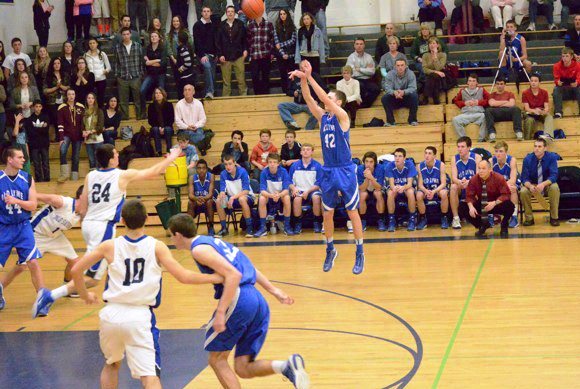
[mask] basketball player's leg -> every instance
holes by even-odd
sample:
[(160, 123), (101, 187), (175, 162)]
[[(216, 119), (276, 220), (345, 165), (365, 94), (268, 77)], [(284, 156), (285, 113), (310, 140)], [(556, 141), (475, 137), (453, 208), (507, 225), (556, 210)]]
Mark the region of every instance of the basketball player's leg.
[(394, 190), (388, 187), (387, 192), (387, 203), (388, 221), (388, 225), (387, 232), (394, 232), (396, 228), (396, 219), (395, 215), (396, 205), (396, 200), (398, 193)]
[(224, 351), (220, 352), (210, 352), (209, 354), (208, 363), (213, 370), (216, 376), (220, 382), (223, 388), (234, 389), (241, 389), (240, 383), (234, 371), (230, 366), (228, 362), (228, 357), (231, 351)]
[(312, 209), (314, 216), (314, 232), (318, 233), (319, 232), (320, 220), (322, 216), (322, 205), (321, 192), (317, 190), (318, 191), (312, 192), (310, 197), (312, 202)]
[(206, 201), (204, 205), (205, 205), (206, 214), (208, 226), (208, 235), (213, 235), (214, 231), (214, 225), (215, 203), (213, 199), (214, 198), (211, 198)]
[(450, 204), (452, 212), (454, 218), (459, 216), (458, 210), (459, 208), (459, 197), (461, 190), (461, 188), (456, 184), (451, 184), (450, 192), (449, 196)]
[(449, 192), (447, 189), (443, 189), (437, 193), (437, 195), (440, 199), (441, 203), (440, 209), (442, 214), (447, 214), (449, 209)]
[(425, 197), (425, 193), (421, 190), (418, 190), (415, 195), (416, 201), (416, 206), (420, 215), (425, 215), (426, 211), (426, 206), (424, 201)]
[(118, 380), (119, 372), (121, 365), (121, 361), (110, 364), (105, 363), (101, 372), (100, 379), (101, 389), (118, 389)]
[(31, 280), (36, 290), (39, 291), (44, 288), (44, 278), (39, 264), (37, 260), (43, 256), (38, 249), (35, 242), (32, 226), (28, 223), (23, 223), (20, 232), (14, 243), (19, 257), (18, 265), (26, 264), (31, 274)]
[(364, 264), (365, 260), (363, 246), (363, 228), (361, 218), (359, 212), (360, 198), (356, 176), (356, 169), (354, 165), (348, 167), (342, 168), (336, 172), (337, 180), (340, 184), (341, 192), (345, 202), (345, 206), (349, 218), (352, 222), (356, 248), (355, 263), (352, 272), (355, 274), (360, 274), (364, 269)]

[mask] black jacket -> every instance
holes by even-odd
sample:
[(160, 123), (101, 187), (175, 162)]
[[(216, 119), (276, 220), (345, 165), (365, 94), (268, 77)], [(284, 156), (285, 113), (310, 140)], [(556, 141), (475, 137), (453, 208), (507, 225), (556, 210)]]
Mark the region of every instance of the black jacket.
[[(30, 149), (41, 149), (45, 148), (48, 149), (50, 145), (49, 128), (50, 119), (47, 113), (43, 112), (38, 116), (34, 113), (30, 114), (32, 115), (24, 121), (24, 126), (26, 133), (27, 139), (27, 143)], [(33, 123), (37, 121), (47, 123), (47, 127), (35, 127)]]
[(321, 9), (325, 10), (329, 3), (329, 0), (301, 0), (302, 2), (301, 9), (302, 13), (309, 12), (315, 16), (316, 16), (317, 11)]
[(565, 46), (570, 48), (574, 50), (575, 55), (580, 55), (580, 37), (578, 33), (574, 27), (571, 27), (567, 32), (565, 36)]
[(50, 26), (49, 21), (51, 14), (50, 12), (44, 12), (43, 8), (39, 3), (35, 1), (33, 7), (33, 19), (34, 29), (37, 31), (42, 31), (49, 30)]
[(235, 61), (243, 55), (243, 51), (247, 50), (246, 41), (246, 30), (243, 23), (239, 19), (234, 19), (231, 29), (226, 20), (221, 23), (218, 30), (216, 41), (217, 56), (219, 57), (224, 56), (227, 61)]
[(200, 59), (207, 54), (216, 55), (216, 41), (217, 29), (220, 25), (216, 22), (204, 23), (199, 19), (193, 26), (193, 36), (195, 43), (195, 53), (198, 59)]
[[(249, 161), (249, 151), (247, 143), (246, 143), (242, 141), (242, 148), (243, 150), (241, 155), (239, 159), (235, 161), (236, 163), (241, 164)], [(234, 142), (230, 141), (224, 145), (221, 156), (222, 158), (226, 155), (229, 154), (233, 155), (233, 143)]]
[(166, 101), (161, 107), (161, 116), (156, 108), (156, 103), (149, 104), (148, 109), (148, 122), (151, 127), (172, 127), (174, 122), (174, 108), (171, 102)]

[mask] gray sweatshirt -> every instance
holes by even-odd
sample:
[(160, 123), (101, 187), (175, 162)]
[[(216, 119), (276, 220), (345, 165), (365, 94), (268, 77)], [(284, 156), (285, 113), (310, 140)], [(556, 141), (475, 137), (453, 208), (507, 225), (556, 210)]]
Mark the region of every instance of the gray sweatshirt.
[(417, 84), (415, 75), (408, 67), (405, 72), (402, 76), (399, 76), (396, 70), (387, 73), (387, 75), (384, 80), (383, 84), (385, 91), (388, 95), (394, 95), (394, 91), (399, 90), (403, 90), (405, 94), (417, 93)]

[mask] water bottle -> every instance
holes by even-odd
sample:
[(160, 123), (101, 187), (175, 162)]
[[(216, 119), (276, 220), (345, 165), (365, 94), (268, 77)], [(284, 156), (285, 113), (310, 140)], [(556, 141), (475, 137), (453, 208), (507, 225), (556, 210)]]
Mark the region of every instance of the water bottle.
[(226, 209), (228, 205), (228, 201), (227, 197), (223, 197), (220, 204), (221, 208)]
[(277, 230), (275, 221), (273, 219), (270, 223), (270, 233), (273, 235), (277, 234)]

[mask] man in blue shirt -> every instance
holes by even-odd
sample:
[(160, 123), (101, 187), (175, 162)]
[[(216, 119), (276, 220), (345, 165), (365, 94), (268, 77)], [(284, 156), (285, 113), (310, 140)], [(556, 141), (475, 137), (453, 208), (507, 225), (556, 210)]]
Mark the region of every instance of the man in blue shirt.
[(418, 173), (412, 160), (406, 160), (406, 150), (402, 148), (398, 148), (394, 151), (395, 161), (388, 164), (385, 170), (385, 176), (389, 182), (389, 186), (387, 192), (387, 206), (389, 215), (388, 232), (394, 232), (396, 228), (396, 219), (395, 215), (396, 207), (396, 202), (401, 199), (404, 200), (406, 197), (409, 212), (408, 231), (414, 231), (416, 228), (416, 204), (414, 182), (413, 182)]
[(270, 153), (267, 158), (268, 167), (263, 169), (260, 175), (260, 194), (258, 207), (260, 220), (260, 226), (254, 237), (262, 237), (267, 235), (266, 220), (268, 212), (268, 208), (275, 210), (276, 212), (280, 204), (282, 204), (284, 219), (284, 233), (287, 235), (294, 235), (294, 232), (290, 225), (291, 205), (291, 201), (289, 193), (289, 186), (291, 181), (286, 169), (280, 168), (281, 156), (277, 153)]
[(546, 193), (549, 199), (550, 217), (550, 224), (553, 226), (559, 226), (558, 213), (560, 194), (560, 190), (557, 183), (558, 173), (557, 155), (552, 152), (546, 151), (547, 143), (545, 139), (539, 138), (534, 143), (534, 152), (529, 154), (524, 158), (521, 179), (523, 186), (520, 192), (520, 196), (524, 209), (525, 219), (522, 226), (529, 226), (534, 225), (534, 221), (532, 211), (531, 199), (532, 195), (539, 199), (540, 202), (545, 202), (544, 197)]
[(359, 211), (364, 232), (366, 230), (367, 224), (366, 216), (368, 200), (374, 198), (376, 208), (378, 215), (378, 225), (377, 229), (384, 232), (386, 228), (384, 217), (385, 207), (385, 201), (383, 196), (382, 187), (384, 183), (384, 167), (377, 162), (377, 154), (371, 151), (366, 153), (363, 157), (363, 165), (357, 166), (357, 178), (359, 187), (360, 203), (360, 207)]

